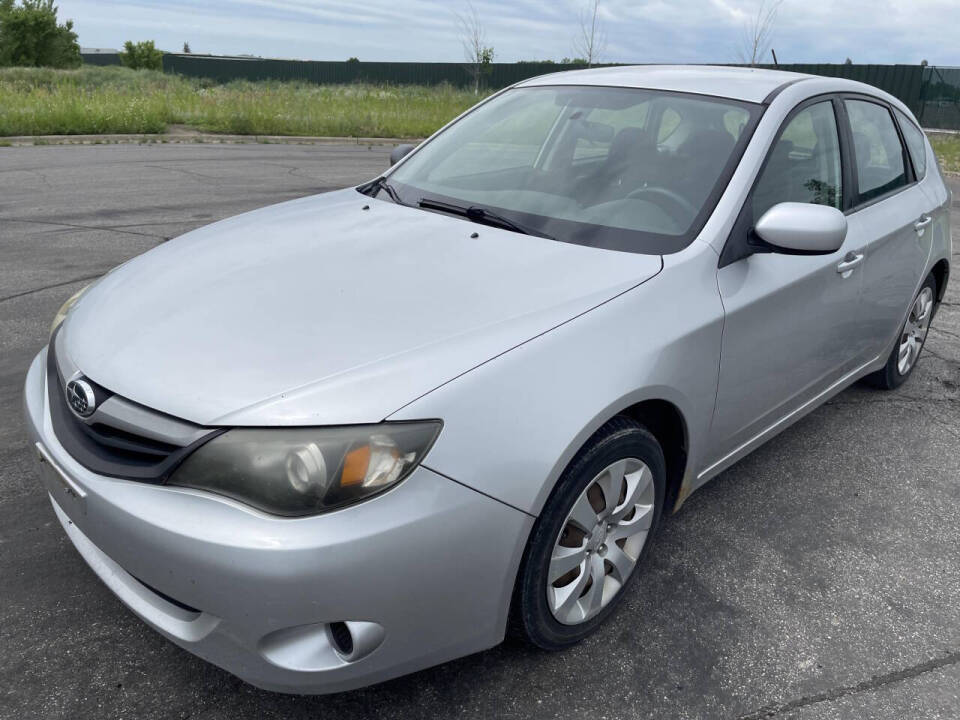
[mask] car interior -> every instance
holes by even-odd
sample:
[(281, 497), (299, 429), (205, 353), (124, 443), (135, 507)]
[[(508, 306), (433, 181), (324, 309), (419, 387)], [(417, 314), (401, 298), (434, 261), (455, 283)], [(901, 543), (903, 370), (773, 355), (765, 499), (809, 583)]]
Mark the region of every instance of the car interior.
[(468, 117), (437, 139), (447, 146), (433, 153), (420, 153), (398, 169), (397, 179), (425, 194), (553, 219), (674, 236), (684, 235), (691, 228), (730, 161), (752, 113), (743, 105), (671, 93), (615, 88), (533, 88), (501, 102), (511, 106), (492, 122), (484, 116), (482, 128)]

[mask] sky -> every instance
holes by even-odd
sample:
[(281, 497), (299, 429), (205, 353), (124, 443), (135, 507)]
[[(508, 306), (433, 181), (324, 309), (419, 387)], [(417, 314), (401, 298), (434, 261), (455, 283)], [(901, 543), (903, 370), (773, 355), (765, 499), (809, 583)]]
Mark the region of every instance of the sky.
[[(465, 11), (467, 0), (213, 0), (203, 2), (184, 0), (59, 0), (60, 19), (73, 19), (82, 47), (120, 48), (125, 40), (153, 40), (163, 50), (180, 51), (185, 41), (197, 53), (323, 60), (415, 61), (462, 62), (464, 54), (456, 14)], [(960, 0), (782, 0), (771, 40), (780, 62), (843, 62), (848, 56), (856, 63), (918, 63), (925, 58), (932, 65), (960, 65)], [(744, 25), (757, 13), (761, 0), (600, 0), (600, 19), (607, 38), (601, 60), (609, 62), (721, 63), (740, 61)], [(572, 57), (580, 15), (589, 0), (473, 0), (497, 62)]]

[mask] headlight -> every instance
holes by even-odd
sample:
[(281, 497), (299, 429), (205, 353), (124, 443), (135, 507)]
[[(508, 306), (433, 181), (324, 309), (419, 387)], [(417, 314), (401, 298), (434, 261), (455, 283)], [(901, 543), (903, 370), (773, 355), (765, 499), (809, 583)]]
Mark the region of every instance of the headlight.
[(52, 336), (54, 332), (62, 323), (73, 307), (81, 297), (85, 293), (99, 281), (94, 281), (79, 290), (66, 300), (57, 312), (50, 327), (50, 335)]
[(205, 490), (231, 497), (269, 513), (288, 516), (300, 516), (317, 514), (364, 499), (399, 483), (420, 463), (434, 442), (442, 426), (439, 420), (325, 428), (305, 428), (233, 429), (204, 444), (185, 460), (172, 476), (167, 484)]

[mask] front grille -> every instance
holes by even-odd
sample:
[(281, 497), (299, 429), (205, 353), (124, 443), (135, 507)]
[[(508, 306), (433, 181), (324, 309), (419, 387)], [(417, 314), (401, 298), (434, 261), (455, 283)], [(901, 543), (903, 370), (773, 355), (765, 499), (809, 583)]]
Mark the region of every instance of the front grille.
[[(224, 431), (224, 429), (206, 428), (181, 421), (134, 404), (93, 383), (98, 408), (86, 422), (71, 410), (64, 391), (66, 383), (57, 360), (57, 344), (55, 335), (48, 348), (47, 379), (50, 412), (54, 433), (69, 455), (84, 467), (97, 474), (154, 483), (163, 483), (183, 460), (198, 447)], [(113, 424), (109, 414), (101, 411), (103, 404), (112, 401), (115, 406), (120, 403), (128, 407), (135, 406), (139, 417), (156, 418), (166, 426), (173, 426), (184, 431), (165, 441)]]
[(150, 464), (161, 462), (167, 457), (179, 449), (176, 445), (162, 442), (139, 436), (133, 433), (113, 427), (101, 422), (97, 422), (90, 425), (84, 425), (84, 429), (93, 440), (101, 446), (108, 447), (119, 457), (123, 457), (133, 464), (139, 463)]

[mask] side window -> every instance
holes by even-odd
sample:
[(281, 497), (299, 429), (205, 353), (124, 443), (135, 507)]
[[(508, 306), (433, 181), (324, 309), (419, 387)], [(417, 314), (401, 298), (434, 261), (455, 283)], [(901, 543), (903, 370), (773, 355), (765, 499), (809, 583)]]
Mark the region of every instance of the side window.
[(679, 113), (675, 109), (668, 107), (662, 113), (657, 139), (658, 144), (665, 142), (677, 129), (682, 119)]
[(918, 181), (924, 177), (926, 168), (926, 147), (924, 135), (920, 129), (903, 113), (895, 108), (896, 115), (915, 169)]
[(827, 205), (840, 209), (842, 201), (842, 184), (841, 161), (837, 125), (832, 103), (825, 101), (808, 106), (796, 114), (783, 130), (771, 149), (766, 165), (753, 193), (753, 217), (754, 223), (773, 205), (783, 202), (797, 202)]
[(903, 149), (891, 116), (886, 107), (872, 102), (846, 99), (845, 103), (850, 121), (858, 178), (858, 190), (860, 201), (869, 200), (906, 185), (907, 179), (904, 164)]
[(585, 133), (577, 138), (573, 156), (574, 161), (591, 159), (596, 158), (605, 158), (609, 153), (612, 137), (612, 132), (607, 136), (597, 133)]

